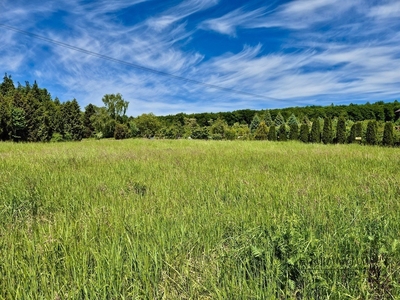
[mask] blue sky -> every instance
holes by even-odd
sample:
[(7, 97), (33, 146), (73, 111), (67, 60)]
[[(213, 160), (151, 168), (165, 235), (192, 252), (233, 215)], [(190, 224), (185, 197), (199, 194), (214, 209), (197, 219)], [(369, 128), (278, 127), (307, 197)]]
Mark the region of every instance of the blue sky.
[(37, 81), (39, 86), (47, 88), (52, 96), (64, 101), (76, 98), (83, 109), (88, 104), (102, 105), (102, 95), (110, 93), (121, 93), (129, 103), (128, 116), (151, 112), (160, 115), (180, 113), (231, 111), (244, 108), (261, 109), (295, 106), (341, 104), (400, 100), (400, 0), (297, 0), (290, 1), (228, 0), (176, 0), (170, 1), (148, 0), (93, 1), (71, 0), (42, 1), (0, 0), (0, 23), (110, 57), (194, 80), (263, 96), (257, 97), (219, 90), (155, 74), (71, 50), (0, 27), (0, 72), (11, 74), (15, 82)]

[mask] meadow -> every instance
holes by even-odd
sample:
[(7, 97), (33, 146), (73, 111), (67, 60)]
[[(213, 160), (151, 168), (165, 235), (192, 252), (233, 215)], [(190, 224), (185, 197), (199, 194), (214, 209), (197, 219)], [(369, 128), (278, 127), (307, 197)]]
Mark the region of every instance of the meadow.
[(130, 139), (121, 141), (109, 140), (86, 140), (81, 142), (28, 144), (0, 143), (0, 299), (398, 299), (400, 295), (400, 149), (355, 145), (333, 145), (247, 141), (156, 140)]

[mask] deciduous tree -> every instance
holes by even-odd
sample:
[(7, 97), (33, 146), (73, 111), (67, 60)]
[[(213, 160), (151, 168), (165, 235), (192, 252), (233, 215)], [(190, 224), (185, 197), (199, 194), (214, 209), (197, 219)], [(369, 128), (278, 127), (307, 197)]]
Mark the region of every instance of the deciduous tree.
[(129, 103), (123, 99), (121, 94), (117, 93), (119, 94), (107, 94), (103, 96), (102, 100), (111, 118), (115, 119), (116, 120), (126, 114), (126, 113)]

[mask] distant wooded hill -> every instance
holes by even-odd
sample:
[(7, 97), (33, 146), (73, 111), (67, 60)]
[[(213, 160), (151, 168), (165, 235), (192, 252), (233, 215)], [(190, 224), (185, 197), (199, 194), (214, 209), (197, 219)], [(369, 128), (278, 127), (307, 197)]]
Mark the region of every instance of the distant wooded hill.
[(83, 111), (75, 99), (61, 103), (57, 98), (53, 99), (45, 88), (40, 88), (36, 82), (15, 85), (11, 77), (6, 74), (0, 86), (0, 139), (4, 141), (8, 140), (37, 142), (46, 141), (79, 140), (92, 137), (101, 138), (114, 137), (118, 139), (137, 137), (212, 139), (242, 139), (275, 140), (284, 141), (288, 139), (307, 142), (342, 143), (360, 141), (369, 144), (399, 144), (399, 135), (396, 129), (400, 128), (400, 103), (396, 100), (392, 102), (379, 101), (375, 103), (321, 106), (292, 107), (280, 109), (258, 110), (244, 109), (230, 112), (186, 114), (182, 113), (164, 116), (156, 116), (151, 113), (129, 118), (126, 114), (129, 103), (119, 94), (104, 95), (103, 100), (104, 106), (100, 108), (90, 103)]

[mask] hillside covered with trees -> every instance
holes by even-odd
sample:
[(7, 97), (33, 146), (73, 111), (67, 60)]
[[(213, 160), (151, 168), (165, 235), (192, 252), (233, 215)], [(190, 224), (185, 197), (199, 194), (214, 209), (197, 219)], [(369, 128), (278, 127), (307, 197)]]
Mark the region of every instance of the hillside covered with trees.
[(247, 109), (230, 112), (189, 114), (181, 113), (175, 115), (157, 116), (151, 113), (141, 115), (135, 118), (125, 115), (129, 104), (120, 94), (108, 94), (103, 97), (104, 106), (100, 107), (90, 104), (82, 110), (75, 99), (61, 103), (58, 98), (53, 98), (45, 88), (40, 88), (36, 82), (15, 85), (11, 77), (6, 74), (0, 86), (0, 140), (6, 140), (36, 142), (79, 140), (83, 138), (112, 138), (121, 139), (138, 137), (176, 139), (180, 138), (225, 140), (267, 140), (276, 141), (297, 140), (307, 143), (359, 143), (391, 146), (400, 144), (400, 104), (396, 99), (393, 103), (380, 101), (375, 103), (341, 105), (294, 107), (280, 109), (258, 110)]

